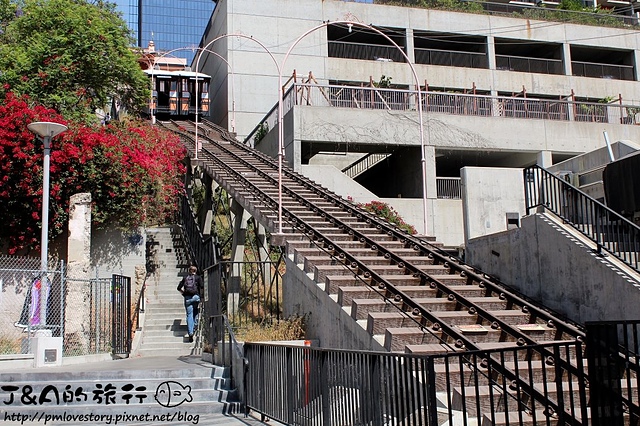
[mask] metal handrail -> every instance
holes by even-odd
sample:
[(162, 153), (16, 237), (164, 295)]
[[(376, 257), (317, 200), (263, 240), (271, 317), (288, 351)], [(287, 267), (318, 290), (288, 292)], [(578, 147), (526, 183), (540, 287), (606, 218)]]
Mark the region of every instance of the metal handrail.
[[(223, 314), (209, 316), (211, 353), (214, 355), (214, 348), (220, 343), (219, 348), (221, 367), (229, 367), (231, 386), (238, 385), (238, 388), (242, 393), (239, 398), (244, 399), (245, 391), (244, 374), (248, 361), (244, 354), (242, 349), (236, 338), (227, 316)], [(237, 378), (238, 374), (234, 370), (234, 366), (238, 366), (242, 368), (241, 376)], [(228, 344), (226, 337), (228, 335)]]
[(146, 283), (146, 279), (142, 286), (136, 305), (135, 311), (136, 317), (136, 331), (143, 330), (140, 322), (140, 314), (145, 312), (146, 304), (145, 295)]
[(197, 222), (186, 195), (183, 195), (181, 202), (181, 220), (183, 231), (183, 235), (187, 241), (187, 247), (190, 252), (190, 257), (192, 258), (199, 270), (204, 270), (217, 262), (218, 257), (214, 238), (212, 236), (204, 237)]
[[(611, 103), (588, 102), (579, 100), (538, 98), (465, 93), (422, 91), (421, 96), (424, 109), (432, 113), (499, 118), (543, 119), (561, 121), (612, 123), (627, 125), (635, 125), (635, 119), (630, 112), (639, 109), (640, 105), (626, 104), (619, 100)], [(403, 111), (415, 111), (418, 97), (416, 90), (337, 85), (326, 85), (303, 83), (294, 83), (295, 91), (304, 91), (306, 95), (304, 106), (317, 107), (334, 107), (358, 109), (383, 109)], [(288, 90), (285, 100), (290, 109), (293, 102), (302, 106)], [(245, 144), (251, 145), (251, 139), (260, 128), (259, 124), (245, 140)], [(260, 123), (267, 123), (274, 119), (269, 113)]]
[(535, 165), (524, 169), (525, 195), (527, 215), (534, 208), (541, 207), (554, 214), (579, 231), (596, 244), (596, 253), (603, 255), (603, 250), (616, 257), (633, 268), (640, 271), (640, 227), (605, 205), (599, 202), (566, 181), (556, 176), (540, 166)]
[(363, 173), (372, 167), (376, 165), (390, 156), (392, 154), (382, 153), (369, 153), (341, 170), (344, 173), (350, 178), (354, 178)]

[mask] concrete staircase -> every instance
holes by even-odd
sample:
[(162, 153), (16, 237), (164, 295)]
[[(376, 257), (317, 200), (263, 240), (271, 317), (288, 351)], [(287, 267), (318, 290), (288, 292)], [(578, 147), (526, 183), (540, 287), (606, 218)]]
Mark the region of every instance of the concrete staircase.
[(179, 282), (186, 274), (189, 264), (188, 256), (183, 245), (179, 227), (160, 227), (147, 230), (147, 239), (149, 247), (148, 253), (151, 272), (147, 278), (145, 291), (146, 303), (140, 343), (133, 351), (132, 356), (177, 355), (175, 356), (200, 354), (200, 340), (197, 335), (194, 343), (189, 343), (188, 339), (184, 337), (187, 333), (186, 319), (183, 298), (176, 289)]
[[(160, 416), (165, 416), (164, 421), (170, 420), (193, 424), (194, 416), (205, 414), (239, 412), (240, 404), (226, 401), (234, 399), (233, 391), (229, 391), (228, 369), (206, 365), (197, 357), (170, 358), (166, 357), (149, 357), (144, 358), (116, 360), (71, 366), (55, 367), (48, 369), (31, 369), (0, 373), (0, 380), (3, 384), (0, 397), (5, 403), (0, 409), (0, 417), (10, 425), (14, 419), (19, 425), (21, 419), (38, 420), (41, 414), (48, 416), (46, 424), (82, 424), (77, 415), (113, 415), (112, 425), (117, 415), (150, 416), (145, 422), (161, 421)], [(123, 418), (117, 424), (131, 424), (141, 420), (133, 417)], [(95, 420), (96, 425), (107, 422)], [(45, 424), (45, 417), (40, 420)]]

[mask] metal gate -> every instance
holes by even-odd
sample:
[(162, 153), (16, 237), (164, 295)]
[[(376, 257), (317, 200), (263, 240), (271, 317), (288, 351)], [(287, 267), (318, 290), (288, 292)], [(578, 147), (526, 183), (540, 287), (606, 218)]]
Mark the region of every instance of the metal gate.
[(131, 349), (132, 334), (131, 313), (131, 277), (113, 274), (112, 278), (112, 353), (115, 355), (123, 355), (128, 356)]

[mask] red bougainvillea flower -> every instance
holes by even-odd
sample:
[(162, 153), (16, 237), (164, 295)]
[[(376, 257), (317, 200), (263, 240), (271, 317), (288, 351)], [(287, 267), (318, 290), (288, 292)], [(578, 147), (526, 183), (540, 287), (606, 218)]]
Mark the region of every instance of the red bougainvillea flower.
[(183, 191), (182, 176), (186, 170), (183, 161), (185, 152), (178, 137), (142, 122), (132, 121), (94, 128), (66, 121), (54, 111), (38, 106), (30, 106), (28, 98), (15, 96), (5, 87), (4, 99), (0, 103), (0, 221), (6, 225), (0, 228), (0, 249), (12, 254), (22, 254), (38, 248), (42, 201), (42, 144), (27, 128), (27, 124), (36, 121), (52, 121), (67, 125), (69, 129), (51, 141), (50, 172), (50, 202), (49, 221), (50, 237), (54, 237), (65, 229), (68, 220), (69, 200), (72, 195), (81, 192), (89, 192), (92, 198), (92, 221), (98, 226), (109, 224), (124, 228), (163, 223), (175, 212), (178, 197)]

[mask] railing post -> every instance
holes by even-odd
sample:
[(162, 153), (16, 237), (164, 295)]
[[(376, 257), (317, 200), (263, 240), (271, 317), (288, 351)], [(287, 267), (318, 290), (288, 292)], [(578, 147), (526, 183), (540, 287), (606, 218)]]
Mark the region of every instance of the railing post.
[(320, 379), (320, 389), (322, 412), (322, 426), (331, 426), (331, 406), (329, 398), (329, 392), (328, 367), (329, 369), (328, 355), (327, 351), (319, 351)]
[(436, 382), (434, 362), (434, 358), (428, 355), (426, 359), (427, 377), (427, 409), (427, 426), (438, 426), (438, 417), (437, 408), (438, 402), (436, 396)]
[(605, 323), (593, 323), (586, 322), (586, 344), (588, 348), (588, 361), (589, 369), (591, 420), (593, 426), (623, 426), (623, 416), (620, 367), (616, 361), (619, 359), (618, 339), (617, 328), (615, 324)]

